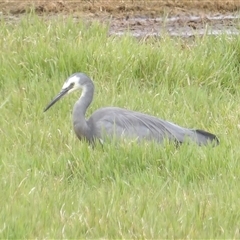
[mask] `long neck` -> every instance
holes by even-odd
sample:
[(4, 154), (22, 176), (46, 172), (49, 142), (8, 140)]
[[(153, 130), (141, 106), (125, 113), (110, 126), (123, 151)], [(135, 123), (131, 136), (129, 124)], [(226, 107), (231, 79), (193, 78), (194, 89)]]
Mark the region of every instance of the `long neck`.
[(94, 90), (94, 86), (92, 82), (88, 82), (87, 84), (83, 86), (82, 94), (81, 95), (79, 99), (75, 104), (73, 110), (73, 121), (74, 129), (78, 137), (80, 138), (84, 137), (88, 139), (88, 138), (92, 137), (88, 134), (91, 132), (88, 125), (87, 126), (87, 122), (85, 118), (85, 114), (87, 109), (91, 103), (93, 98)]
[(84, 116), (85, 119), (85, 114), (87, 109), (91, 103), (93, 98), (94, 92), (94, 86), (92, 82), (90, 82), (83, 86), (83, 88), (82, 93), (80, 97), (76, 103), (75, 102), (74, 109), (74, 116), (76, 111), (76, 116), (79, 121), (79, 116)]

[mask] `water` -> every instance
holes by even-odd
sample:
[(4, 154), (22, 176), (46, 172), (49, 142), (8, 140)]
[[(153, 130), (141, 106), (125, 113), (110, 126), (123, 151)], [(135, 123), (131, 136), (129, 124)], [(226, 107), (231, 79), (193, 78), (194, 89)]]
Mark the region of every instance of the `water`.
[(149, 18), (139, 17), (128, 19), (112, 19), (110, 26), (110, 34), (120, 36), (127, 32), (138, 38), (146, 37), (151, 36), (156, 37), (160, 37), (162, 34), (167, 33), (171, 36), (187, 37), (187, 38), (198, 35), (219, 35), (223, 34), (232, 35), (240, 35), (239, 26), (240, 26), (239, 22), (240, 16), (236, 14), (219, 15), (209, 16), (200, 17), (202, 16), (177, 16), (166, 18)]

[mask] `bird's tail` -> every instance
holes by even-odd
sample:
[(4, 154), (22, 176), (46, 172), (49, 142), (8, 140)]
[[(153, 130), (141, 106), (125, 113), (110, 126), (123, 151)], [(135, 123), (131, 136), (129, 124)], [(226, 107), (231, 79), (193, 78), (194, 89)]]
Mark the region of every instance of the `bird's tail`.
[(199, 145), (204, 145), (208, 143), (212, 143), (215, 147), (216, 146), (219, 144), (219, 140), (216, 135), (212, 134), (213, 133), (205, 132), (207, 131), (197, 129), (196, 131), (195, 129), (197, 140), (198, 138)]

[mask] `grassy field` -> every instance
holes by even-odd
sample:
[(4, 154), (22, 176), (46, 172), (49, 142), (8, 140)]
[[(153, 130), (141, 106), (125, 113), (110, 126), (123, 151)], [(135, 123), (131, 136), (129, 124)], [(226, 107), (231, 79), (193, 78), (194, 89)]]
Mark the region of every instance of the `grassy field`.
[[(108, 35), (108, 28), (95, 23), (91, 24), (77, 23), (72, 20), (59, 18), (45, 21), (32, 14), (25, 16), (17, 25), (1, 21), (0, 26), (0, 136), (1, 140), (0, 151), (0, 238), (36, 238), (40, 239), (59, 238), (222, 238), (240, 238), (240, 162), (239, 134), (240, 98), (239, 64), (240, 58), (240, 40), (239, 36), (198, 37), (192, 42), (166, 36), (158, 40), (139, 41), (127, 35), (121, 38)], [(76, 138), (73, 132), (71, 118), (72, 107), (80, 93), (75, 93), (65, 98), (44, 114), (43, 110), (50, 100), (59, 92), (65, 79), (71, 74), (78, 71), (85, 72), (94, 79), (96, 90), (95, 99), (87, 114), (88, 115), (101, 106), (117, 106), (131, 109), (154, 115), (187, 127), (204, 129), (217, 134), (221, 141), (218, 147), (199, 147), (193, 144), (185, 144), (178, 148), (167, 142), (161, 146), (153, 143), (137, 144), (133, 142), (122, 142), (116, 145), (110, 143), (93, 149)]]

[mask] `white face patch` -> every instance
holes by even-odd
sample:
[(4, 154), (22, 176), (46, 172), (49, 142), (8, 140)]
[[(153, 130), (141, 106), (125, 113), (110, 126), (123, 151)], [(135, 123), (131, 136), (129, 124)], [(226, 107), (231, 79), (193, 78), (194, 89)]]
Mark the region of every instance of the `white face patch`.
[(64, 83), (64, 84), (62, 88), (63, 89), (67, 88), (72, 83), (74, 83), (74, 85), (73, 89), (75, 89), (79, 88), (79, 77), (75, 76), (71, 77)]

